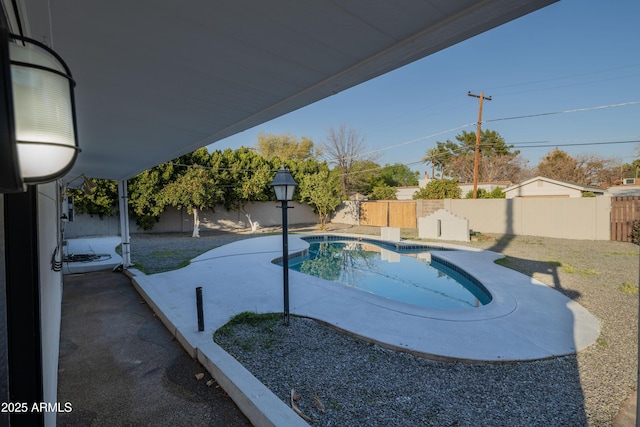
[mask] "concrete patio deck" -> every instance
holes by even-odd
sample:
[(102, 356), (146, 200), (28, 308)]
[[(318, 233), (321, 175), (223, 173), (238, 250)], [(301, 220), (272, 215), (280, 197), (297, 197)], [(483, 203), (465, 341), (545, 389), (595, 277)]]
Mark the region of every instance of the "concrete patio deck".
[[(471, 250), (461, 247), (456, 251), (438, 251), (438, 256), (462, 268), (484, 284), (493, 296), (493, 301), (485, 306), (470, 310), (444, 310), (423, 308), (396, 302), (292, 271), (290, 275), (290, 314), (314, 318), (367, 340), (389, 347), (438, 359), (484, 362), (500, 362), (533, 360), (575, 353), (596, 341), (600, 330), (599, 321), (580, 305), (553, 289), (529, 277), (497, 265), (493, 261), (502, 256), (492, 252)], [(244, 311), (263, 312), (282, 312), (282, 269), (270, 261), (281, 256), (281, 236), (269, 236), (240, 241), (214, 249), (192, 260), (190, 265), (179, 270), (147, 276), (135, 269), (127, 270), (134, 284), (170, 330), (193, 357), (205, 365), (255, 425), (302, 425), (306, 424), (232, 357), (212, 341), (212, 334), (234, 315)], [(195, 287), (203, 287), (205, 332), (198, 332)], [(289, 250), (293, 253), (306, 249), (308, 244), (297, 235), (290, 237)]]

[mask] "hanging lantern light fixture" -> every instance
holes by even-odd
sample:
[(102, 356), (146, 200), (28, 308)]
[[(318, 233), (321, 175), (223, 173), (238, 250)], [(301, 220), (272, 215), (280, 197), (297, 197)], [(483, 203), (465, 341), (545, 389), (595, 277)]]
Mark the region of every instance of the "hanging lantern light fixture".
[(69, 69), (62, 59), (51, 49), (42, 43), (25, 37), (9, 34), (8, 38), (15, 42), (9, 43), (9, 53), (15, 126), (15, 134), (20, 173), (25, 184), (35, 184), (53, 181), (67, 173), (73, 165), (79, 151), (77, 140), (77, 131), (73, 88), (75, 84)]

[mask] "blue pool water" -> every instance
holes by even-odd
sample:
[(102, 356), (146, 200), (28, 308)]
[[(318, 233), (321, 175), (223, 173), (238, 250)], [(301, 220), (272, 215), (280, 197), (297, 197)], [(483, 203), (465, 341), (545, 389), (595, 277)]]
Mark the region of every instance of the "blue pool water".
[(291, 260), (289, 265), (290, 269), (339, 283), (397, 301), (431, 308), (460, 309), (479, 307), (491, 301), (491, 296), (479, 283), (435, 261), (430, 262), (429, 252), (424, 249), (416, 249), (409, 252), (404, 249), (400, 252), (368, 242), (350, 241), (325, 241), (321, 242), (310, 242), (309, 255)]

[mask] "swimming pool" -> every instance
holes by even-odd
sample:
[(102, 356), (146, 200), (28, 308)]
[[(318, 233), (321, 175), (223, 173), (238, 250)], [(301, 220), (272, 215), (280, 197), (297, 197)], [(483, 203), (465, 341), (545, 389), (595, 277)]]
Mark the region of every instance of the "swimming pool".
[(462, 272), (438, 262), (431, 254), (427, 248), (415, 247), (408, 249), (400, 249), (392, 246), (370, 241), (344, 240), (318, 241), (310, 240), (309, 252), (305, 256), (292, 259), (289, 263), (290, 269), (355, 288), (383, 297), (406, 303), (425, 307), (447, 309), (463, 309), (479, 307), (492, 301), (489, 292), (476, 280)]

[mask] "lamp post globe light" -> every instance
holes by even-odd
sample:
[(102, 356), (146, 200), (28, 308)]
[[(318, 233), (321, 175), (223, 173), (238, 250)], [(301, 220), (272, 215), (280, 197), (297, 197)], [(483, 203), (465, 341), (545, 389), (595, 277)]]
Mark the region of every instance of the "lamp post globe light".
[(277, 172), (275, 177), (270, 185), (273, 187), (277, 200), (281, 202), (282, 215), (283, 257), (283, 279), (284, 301), (284, 308), (283, 312), (285, 325), (289, 326), (289, 299), (288, 266), (288, 233), (287, 210), (289, 209), (288, 202), (292, 200), (297, 184), (288, 170), (283, 166)]

